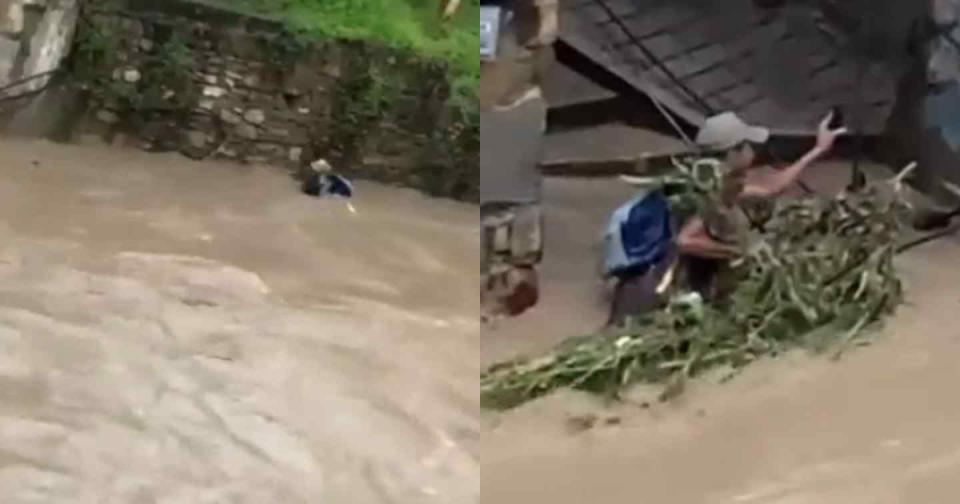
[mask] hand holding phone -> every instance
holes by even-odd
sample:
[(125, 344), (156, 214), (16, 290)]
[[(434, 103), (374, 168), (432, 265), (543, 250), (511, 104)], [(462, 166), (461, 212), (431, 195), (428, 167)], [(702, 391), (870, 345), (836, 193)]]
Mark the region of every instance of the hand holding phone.
[(842, 125), (842, 121), (837, 127), (837, 117), (841, 116), (839, 108), (835, 108), (822, 120), (818, 128), (816, 144), (815, 149), (822, 154), (832, 149), (835, 142), (838, 137), (847, 133), (848, 129)]
[(844, 115), (843, 110), (840, 106), (834, 106), (830, 111), (830, 115), (831, 119), (828, 126), (832, 130), (836, 130), (844, 127), (846, 123)]

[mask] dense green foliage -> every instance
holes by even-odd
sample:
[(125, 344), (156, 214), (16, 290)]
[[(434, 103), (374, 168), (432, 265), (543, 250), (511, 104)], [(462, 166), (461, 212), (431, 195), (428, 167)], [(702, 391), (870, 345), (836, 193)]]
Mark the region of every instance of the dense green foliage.
[[(456, 17), (447, 23), (441, 22), (439, 0), (229, 0), (234, 8), (237, 3), (256, 12), (279, 17), (290, 23), (294, 29), (323, 36), (350, 39), (375, 40), (394, 48), (407, 49), (426, 58), (442, 61), (449, 66), (455, 97), (475, 95), (479, 76), (479, 0), (464, 0)], [(216, 0), (223, 3), (227, 0)]]

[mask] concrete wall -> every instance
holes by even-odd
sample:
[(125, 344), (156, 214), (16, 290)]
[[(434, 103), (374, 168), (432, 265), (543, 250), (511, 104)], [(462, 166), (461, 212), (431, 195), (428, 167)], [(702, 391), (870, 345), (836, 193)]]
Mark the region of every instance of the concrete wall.
[(68, 57), (78, 22), (81, 0), (0, 0), (0, 86), (3, 90), (0, 94), (0, 128), (4, 133), (34, 136), (53, 136), (54, 131), (71, 109), (65, 93), (44, 91), (51, 82), (62, 77), (64, 73), (55, 71), (61, 68)]
[[(0, 87), (31, 76), (43, 74), (56, 69), (67, 56), (73, 39), (79, 11), (78, 0), (0, 0)], [(48, 77), (29, 81), (10, 90), (12, 94), (33, 91), (41, 88), (49, 81)]]

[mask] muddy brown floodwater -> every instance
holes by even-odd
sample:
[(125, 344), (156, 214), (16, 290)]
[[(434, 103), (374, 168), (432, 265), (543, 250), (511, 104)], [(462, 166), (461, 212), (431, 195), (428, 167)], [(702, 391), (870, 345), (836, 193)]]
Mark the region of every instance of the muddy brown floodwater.
[(178, 156), (8, 140), (0, 142), (0, 503), (24, 503), (213, 503), (473, 504), (479, 491), (477, 381), (479, 231), (477, 207), (426, 198), (408, 191), (360, 183), (352, 214), (342, 202), (325, 202), (299, 195), (293, 182), (277, 169), (191, 162)]
[[(644, 408), (639, 399), (610, 407), (575, 393), (561, 393), (490, 420), (492, 427), (481, 444), (482, 504), (929, 504), (958, 502), (960, 487), (960, 400), (956, 394), (960, 373), (960, 241), (944, 240), (914, 251), (898, 261), (908, 292), (908, 302), (871, 346), (848, 353), (840, 361), (796, 355), (754, 365), (731, 382), (721, 385), (702, 380), (676, 402)], [(552, 181), (547, 186), (549, 255), (545, 266), (544, 303), (527, 318), (509, 322), (488, 334), (486, 358), (501, 358), (516, 349), (537, 350), (572, 332), (598, 327), (605, 315), (588, 252), (591, 243), (580, 236), (596, 236), (607, 212), (620, 202), (625, 190), (614, 181)], [(596, 428), (583, 431), (568, 419), (597, 414)]]

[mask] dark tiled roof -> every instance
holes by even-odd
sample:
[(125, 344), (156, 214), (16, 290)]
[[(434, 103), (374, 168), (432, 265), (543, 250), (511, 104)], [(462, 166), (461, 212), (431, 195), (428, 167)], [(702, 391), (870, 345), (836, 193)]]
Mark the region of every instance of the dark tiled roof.
[[(777, 134), (809, 134), (825, 111), (839, 105), (864, 112), (859, 116), (863, 132), (881, 133), (894, 102), (897, 72), (888, 63), (864, 63), (817, 29), (812, 14), (799, 8), (761, 9), (748, 0), (570, 0), (562, 5), (561, 40), (650, 96), (658, 100), (692, 124), (699, 125), (710, 112), (735, 111), (748, 121), (769, 127)], [(649, 57), (652, 53), (683, 85), (679, 85)], [(613, 20), (604, 5), (612, 11), (619, 23)]]

